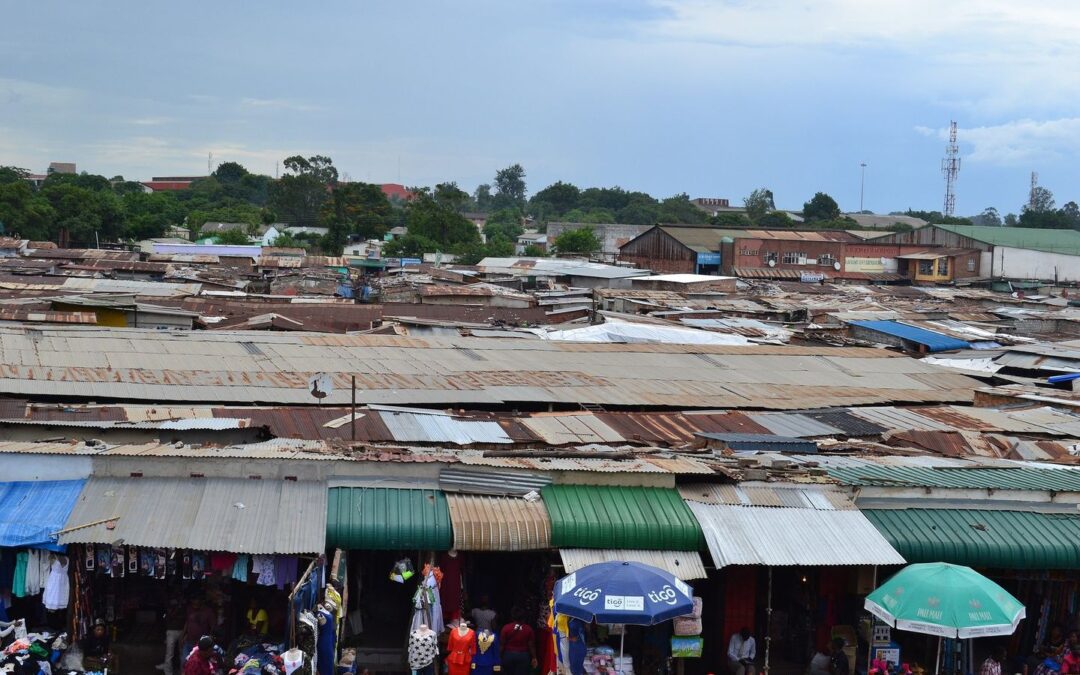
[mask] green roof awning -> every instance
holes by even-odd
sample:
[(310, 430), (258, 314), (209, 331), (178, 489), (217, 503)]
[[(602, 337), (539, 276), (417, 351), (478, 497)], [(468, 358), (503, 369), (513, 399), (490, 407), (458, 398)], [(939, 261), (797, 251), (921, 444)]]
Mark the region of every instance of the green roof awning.
[(700, 550), (703, 538), (699, 524), (676, 490), (663, 488), (568, 485), (547, 485), (541, 492), (552, 523), (552, 545), (557, 548), (583, 548), (694, 551)]
[(438, 490), (336, 487), (329, 490), (327, 522), (327, 546), (350, 550), (448, 550), (453, 546), (449, 511), (445, 494)]
[(946, 509), (868, 509), (862, 512), (909, 562), (943, 562), (979, 567), (1041, 569), (1080, 569), (1080, 516), (1011, 511)]

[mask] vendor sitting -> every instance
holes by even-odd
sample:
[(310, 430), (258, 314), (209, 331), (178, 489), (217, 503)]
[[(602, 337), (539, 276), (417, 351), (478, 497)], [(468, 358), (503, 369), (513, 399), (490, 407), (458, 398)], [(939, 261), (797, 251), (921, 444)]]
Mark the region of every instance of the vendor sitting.
[(110, 638), (106, 625), (98, 620), (93, 626), (90, 634), (82, 640), (80, 644), (83, 654), (84, 669), (88, 671), (103, 671), (107, 668), (114, 673), (117, 669), (116, 660), (110, 649), (111, 645)]
[(268, 614), (265, 608), (261, 607), (256, 597), (252, 596), (249, 602), (246, 618), (248, 626), (248, 633), (261, 636), (265, 636), (268, 632), (269, 626)]

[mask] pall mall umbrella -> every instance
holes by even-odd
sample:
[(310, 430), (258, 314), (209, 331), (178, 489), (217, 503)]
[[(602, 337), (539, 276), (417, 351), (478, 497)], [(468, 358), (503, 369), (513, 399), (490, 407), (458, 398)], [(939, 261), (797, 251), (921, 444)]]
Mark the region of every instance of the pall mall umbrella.
[(554, 590), (554, 611), (588, 622), (610, 624), (653, 625), (692, 613), (694, 608), (692, 589), (685, 583), (664, 570), (637, 562), (611, 561), (588, 565), (557, 581)]

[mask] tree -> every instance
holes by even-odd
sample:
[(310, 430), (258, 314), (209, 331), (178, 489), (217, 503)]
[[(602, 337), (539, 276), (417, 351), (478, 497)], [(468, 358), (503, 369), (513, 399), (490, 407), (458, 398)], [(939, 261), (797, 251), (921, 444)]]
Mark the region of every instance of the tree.
[(35, 193), (31, 186), (22, 179), (14, 182), (0, 183), (0, 226), (4, 235), (11, 236), (15, 235), (36, 240), (44, 240), (52, 237), (52, 225), (56, 216), (55, 210), (47, 200)]
[(341, 249), (348, 235), (358, 234), (365, 239), (381, 239), (392, 226), (394, 218), (394, 208), (379, 185), (358, 182), (338, 185), (333, 191), (329, 200), (324, 204), (320, 213), (320, 221), (329, 229), (324, 245), (329, 250)]
[(692, 202), (686, 193), (681, 193), (665, 199), (660, 204), (660, 213), (659, 222), (672, 223), (685, 223), (698, 224), (707, 222), (708, 216), (705, 212)]
[(521, 212), (516, 209), (510, 208), (497, 211), (489, 216), (483, 228), (484, 234), (489, 240), (500, 236), (511, 241), (516, 240), (524, 231)]
[(239, 163), (230, 161), (219, 164), (215, 170), (211, 175), (222, 184), (239, 184), (243, 178), (249, 174), (246, 168)]
[(539, 209), (552, 217), (557, 218), (571, 209), (576, 208), (581, 196), (581, 190), (573, 184), (558, 181), (536, 193), (530, 200), (530, 210), (535, 217)]
[(422, 258), (425, 253), (433, 253), (441, 249), (438, 243), (426, 237), (410, 233), (386, 243), (383, 248), (383, 255), (389, 257), (399, 257)]
[(1075, 229), (1080, 229), (1080, 206), (1074, 201), (1069, 201), (1062, 207), (1061, 211), (1069, 225), (1070, 228)]
[(523, 255), (526, 257), (546, 257), (547, 253), (542, 247), (536, 244), (529, 244), (524, 248)]
[(455, 181), (441, 183), (436, 185), (433, 192), (433, 198), (439, 206), (447, 209), (461, 213), (467, 210), (469, 203), (469, 195), (458, 187)]
[(1055, 209), (1047, 211), (1038, 211), (1030, 209), (1025, 209), (1020, 216), (1018, 223), (1019, 227), (1027, 228), (1050, 229), (1072, 229), (1072, 224), (1068, 216), (1063, 209)]
[(794, 227), (796, 223), (790, 217), (786, 212), (780, 211), (772, 211), (762, 216), (755, 221), (755, 226), (770, 228), (789, 228)]
[(915, 230), (910, 224), (900, 222), (896, 222), (884, 228), (888, 231), (893, 232), (907, 232)]
[(720, 227), (732, 227), (737, 228), (750, 226), (751, 224), (747, 216), (741, 213), (733, 212), (721, 212), (709, 219), (709, 224)]
[(27, 170), (22, 168), (11, 166), (0, 166), (0, 185), (12, 183), (26, 180), (31, 173)]
[(817, 192), (811, 199), (803, 205), (803, 216), (806, 222), (835, 220), (839, 219), (841, 214), (840, 209), (836, 201), (830, 196), (823, 192)]
[(286, 232), (279, 235), (271, 242), (271, 246), (278, 248), (301, 248), (305, 250), (310, 249), (310, 244)]
[(214, 237), (217, 244), (226, 245), (251, 245), (251, 239), (246, 232), (240, 229), (231, 229), (218, 234)]
[[(93, 247), (97, 241), (114, 241), (119, 239), (124, 230), (124, 215), (119, 198), (110, 190), (97, 191), (77, 185), (78, 181), (66, 180), (51, 182), (47, 178), (40, 192), (56, 212), (57, 231), (64, 230), (73, 246)], [(96, 185), (97, 181), (84, 181), (85, 185)]]
[(764, 216), (775, 209), (773, 193), (766, 188), (760, 188), (755, 190), (748, 196), (744, 200), (744, 205), (746, 209), (746, 214), (751, 223), (757, 225)]
[(493, 206), (493, 201), (490, 184), (480, 184), (476, 189), (473, 196), (475, 205), (478, 211), (485, 213), (489, 212)]
[(287, 173), (272, 185), (269, 192), (270, 203), (276, 212), (289, 223), (302, 226), (314, 226), (318, 224), (321, 208), (328, 198), (328, 193), (337, 183), (338, 173), (330, 158), (318, 155), (306, 159), (300, 156), (291, 156), (283, 161)]
[(572, 230), (566, 230), (556, 237), (554, 241), (554, 249), (560, 254), (566, 254), (570, 253), (588, 255), (600, 250), (601, 244), (591, 228), (581, 228)]
[(986, 208), (979, 214), (971, 218), (971, 222), (976, 225), (989, 226), (998, 227), (1002, 225), (1002, 220), (996, 208), (991, 206)]
[(500, 208), (514, 207), (524, 211), (526, 204), (526, 196), (525, 169), (519, 164), (514, 164), (497, 172), (494, 180), (496, 192), (494, 196), (494, 208)]
[(1018, 226), (1018, 218), (1016, 214), (1010, 213), (1004, 217), (1003, 221), (1003, 225), (1007, 227), (1014, 227)]
[(1028, 204), (1024, 207), (1023, 211), (1033, 211), (1037, 213), (1045, 213), (1053, 210), (1055, 205), (1053, 193), (1049, 189), (1039, 186), (1032, 188)]
[(444, 206), (440, 206), (430, 194), (421, 193), (407, 206), (405, 223), (410, 234), (424, 237), (436, 243), (445, 250), (473, 243), (480, 244), (480, 234), (475, 224), (456, 212)]

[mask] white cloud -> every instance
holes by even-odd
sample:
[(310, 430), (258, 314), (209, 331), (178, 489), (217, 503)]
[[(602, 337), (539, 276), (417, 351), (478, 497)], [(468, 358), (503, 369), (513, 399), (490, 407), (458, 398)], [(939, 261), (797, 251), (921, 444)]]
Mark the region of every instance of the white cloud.
[[(1050, 120), (1019, 119), (996, 125), (957, 129), (962, 156), (967, 162), (1001, 166), (1037, 167), (1041, 163), (1048, 163), (1061, 159), (1074, 157), (1080, 150), (1080, 116)], [(915, 127), (916, 132), (945, 141), (948, 135), (948, 128), (932, 129), (925, 127)]]
[(266, 109), (287, 110), (301, 112), (310, 112), (322, 109), (318, 106), (285, 99), (268, 99), (247, 97), (241, 100), (241, 104), (246, 107), (258, 109)]
[(137, 126), (159, 126), (169, 124), (175, 121), (171, 118), (167, 117), (148, 116), (146, 117), (140, 117), (129, 120), (130, 123)]

